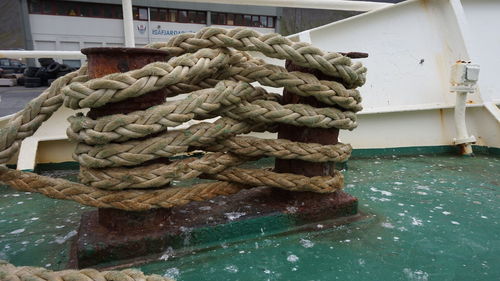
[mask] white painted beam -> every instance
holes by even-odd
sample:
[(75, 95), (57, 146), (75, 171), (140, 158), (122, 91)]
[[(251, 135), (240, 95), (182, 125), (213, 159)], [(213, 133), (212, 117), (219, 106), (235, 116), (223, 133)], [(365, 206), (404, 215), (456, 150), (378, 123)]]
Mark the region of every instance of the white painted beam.
[(123, 20), (124, 27), (125, 47), (135, 47), (134, 27), (133, 24), (132, 4), (132, 0), (122, 0)]
[(500, 102), (496, 104), (493, 102), (485, 102), (484, 105), (485, 107), (492, 116), (496, 119), (497, 123), (499, 123), (500, 125), (500, 110), (497, 104), (500, 104)]
[(76, 59), (84, 59), (87, 57), (79, 51), (29, 51), (7, 50), (0, 50), (0, 58), (12, 58), (16, 59), (23, 58), (55, 58)]
[[(277, 7), (306, 8), (318, 9), (335, 10), (364, 11), (368, 11), (387, 7), (393, 5), (392, 3), (375, 2), (365, 1), (330, 0), (182, 0), (182, 2), (209, 3), (223, 4), (240, 5), (270, 6)], [(167, 2), (172, 0), (163, 0)]]

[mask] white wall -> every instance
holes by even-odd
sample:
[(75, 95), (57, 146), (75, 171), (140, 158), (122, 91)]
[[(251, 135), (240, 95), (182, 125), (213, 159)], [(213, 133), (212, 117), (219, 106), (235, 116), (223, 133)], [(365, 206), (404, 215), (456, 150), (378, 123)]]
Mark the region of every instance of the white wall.
[[(92, 47), (100, 47), (104, 46), (115, 47), (124, 46), (123, 29), (123, 25), (122, 20), (112, 19), (88, 18), (79, 17), (59, 16), (29, 14), (34, 50), (54, 50), (77, 51), (83, 48)], [(147, 41), (142, 42), (137, 42), (147, 44)]]
[(494, 101), (500, 101), (500, 86), (498, 82), (499, 75), (498, 70), (500, 63), (500, 56), (498, 53), (500, 49), (500, 1), (490, 0), (463, 0), (464, 11), (469, 28), (466, 32), (471, 59), (476, 63), (480, 64), (481, 70), (479, 82), (480, 86), (481, 94), (485, 100)]
[[(122, 20), (115, 19), (92, 18), (30, 14), (30, 22), (34, 45), (34, 49), (39, 50), (69, 50), (74, 51), (89, 47), (95, 47), (108, 46), (115, 47), (124, 45), (124, 41), (123, 24)], [(173, 36), (181, 33), (192, 32), (196, 32), (207, 25), (202, 24), (178, 23), (150, 21), (134, 21), (134, 29), (136, 46), (143, 46), (151, 42), (166, 41)], [(267, 33), (274, 32), (274, 28), (253, 28), (262, 33)], [(231, 26), (218, 26), (216, 27), (231, 28)]]
[(489, 146), (500, 147), (500, 126), (493, 113), (489, 113), (482, 104), (488, 100), (498, 104), (500, 100), (497, 69), (500, 62), (497, 52), (500, 41), (497, 30), (500, 26), (500, 0), (462, 0), (466, 21), (462, 15), (460, 1), (438, 0), (419, 1), (410, 0), (385, 9), (377, 10), (307, 31), (300, 35), (291, 36), (292, 41), (301, 38), (310, 38), (311, 43), (324, 50), (345, 52), (354, 51), (369, 53), (369, 57), (361, 60), (368, 69), (367, 82), (361, 89), (364, 110), (360, 112), (358, 128), (352, 132), (342, 131), (340, 135), (343, 141), (352, 143), (355, 148), (395, 147), (410, 146), (451, 145), (456, 134), (453, 113), (456, 95), (450, 92), (450, 68), (458, 60), (470, 60), (481, 65), (479, 80), (480, 89), (474, 94), (468, 96), (467, 121), (469, 132), (477, 138), (477, 144)]

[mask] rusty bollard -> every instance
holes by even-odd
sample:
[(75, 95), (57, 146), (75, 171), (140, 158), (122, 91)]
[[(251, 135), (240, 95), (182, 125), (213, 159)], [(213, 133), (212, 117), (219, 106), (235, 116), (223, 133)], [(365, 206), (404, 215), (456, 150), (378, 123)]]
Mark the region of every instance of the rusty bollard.
[[(167, 61), (169, 57), (168, 52), (158, 50), (142, 48), (89, 48), (81, 50), (88, 58), (88, 73), (91, 78), (98, 78), (112, 73), (128, 71), (141, 68), (150, 63), (158, 61)], [(124, 231), (131, 231), (136, 227), (144, 230), (156, 228), (161, 221), (164, 213), (168, 213), (168, 209), (160, 209), (141, 212), (132, 212), (115, 209), (111, 209), (99, 208), (99, 224), (117, 232)], [(88, 113), (88, 117), (95, 119), (104, 116), (114, 114), (125, 114), (139, 110), (144, 110), (150, 107), (164, 103), (168, 93), (164, 90), (157, 90), (141, 96), (114, 103), (110, 103), (98, 108), (91, 109)], [(152, 162), (159, 163), (169, 163), (169, 160), (165, 158), (160, 158), (148, 162), (141, 165), (151, 164)]]
[[(90, 263), (96, 263), (95, 257), (82, 256), (78, 249), (89, 245), (79, 245), (82, 243), (95, 243), (96, 251), (104, 252), (99, 256), (113, 256), (117, 259), (124, 259), (142, 254), (148, 254), (151, 247), (158, 247), (158, 245), (148, 245), (148, 237), (159, 230), (170, 213), (170, 209), (156, 209), (138, 212), (132, 212), (115, 209), (99, 208), (97, 212), (84, 215), (80, 227), (79, 236), (77, 240), (76, 260), (71, 262), (73, 267), (87, 266), (87, 259), (92, 259)], [(168, 52), (158, 50), (142, 48), (92, 48), (82, 49), (88, 60), (88, 73), (91, 78), (98, 78), (112, 73), (125, 72), (140, 68), (150, 63), (158, 61), (167, 61), (170, 57)], [(157, 90), (138, 97), (132, 98), (119, 102), (107, 104), (101, 107), (92, 109), (88, 112), (87, 116), (93, 119), (112, 114), (124, 114), (139, 110), (144, 110), (148, 108), (165, 102), (167, 95), (166, 90)], [(159, 158), (143, 164), (162, 163), (170, 163), (167, 158)], [(93, 241), (88, 241), (89, 238), (79, 237), (88, 232), (92, 232)], [(107, 246), (115, 244), (119, 240), (120, 247)], [(143, 137), (148, 138), (155, 135)]]
[[(307, 217), (312, 219), (316, 217), (319, 219), (334, 218), (347, 215), (352, 215), (357, 213), (357, 198), (354, 197), (342, 191), (338, 191), (332, 194), (321, 194), (310, 192), (292, 192), (284, 190), (274, 189), (272, 194), (279, 200), (284, 200), (298, 203), (308, 210), (302, 210), (302, 212), (307, 213)], [(338, 143), (339, 129), (335, 128), (323, 129), (325, 128), (313, 128), (301, 127), (284, 124), (280, 124), (278, 128), (278, 138), (299, 142), (314, 143), (318, 143), (324, 145), (333, 145)], [(309, 177), (318, 176), (332, 176), (336, 165), (332, 162), (318, 163), (295, 159), (290, 160), (280, 159), (275, 159), (275, 171), (281, 173), (289, 173), (305, 175)], [(302, 97), (285, 90), (283, 91), (283, 104), (298, 103), (306, 104), (318, 108), (330, 106), (317, 101), (314, 97)], [(303, 67), (294, 64), (290, 61), (286, 61), (286, 69), (289, 71), (298, 71), (312, 74), (320, 80), (337, 80), (326, 75), (315, 69)]]

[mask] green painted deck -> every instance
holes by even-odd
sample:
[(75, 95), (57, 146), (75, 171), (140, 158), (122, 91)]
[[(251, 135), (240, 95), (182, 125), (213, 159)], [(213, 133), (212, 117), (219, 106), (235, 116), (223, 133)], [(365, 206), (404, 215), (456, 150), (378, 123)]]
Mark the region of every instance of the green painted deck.
[[(351, 224), (338, 226), (336, 222), (326, 221), (298, 229), (274, 228), (273, 232), (263, 230), (259, 234), (242, 238), (238, 236), (218, 244), (197, 245), (182, 252), (167, 251), (160, 257), (139, 267), (146, 272), (170, 276), (180, 280), (432, 280), (500, 280), (500, 209), (500, 176), (500, 160), (498, 156), (480, 154), (475, 157), (459, 157), (444, 149), (437, 149), (440, 154), (430, 155), (398, 156), (386, 150), (381, 157), (360, 153), (366, 157), (349, 160), (346, 172), (346, 191), (359, 198), (359, 210), (365, 217)], [(68, 258), (71, 237), (75, 235), (81, 213), (91, 209), (72, 202), (49, 199), (37, 194), (18, 192), (6, 187), (0, 187), (0, 257), (16, 265), (44, 266), (55, 270), (64, 268)], [(40, 171), (46, 175), (76, 179), (75, 168), (64, 170)], [(257, 166), (272, 166), (272, 161), (268, 159), (257, 162)], [(185, 242), (189, 244), (190, 234), (186, 231)]]

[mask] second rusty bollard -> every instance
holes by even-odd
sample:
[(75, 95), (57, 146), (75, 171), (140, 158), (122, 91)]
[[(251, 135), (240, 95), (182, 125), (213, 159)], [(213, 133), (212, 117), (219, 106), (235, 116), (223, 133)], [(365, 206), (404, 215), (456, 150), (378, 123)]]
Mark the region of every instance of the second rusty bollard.
[[(286, 139), (297, 142), (316, 143), (327, 145), (333, 145), (338, 143), (339, 129), (335, 128), (314, 128), (300, 127), (284, 124), (280, 124), (278, 128), (278, 138)], [(335, 168), (335, 163), (331, 162), (317, 163), (294, 159), (290, 160), (280, 159), (275, 159), (275, 171), (281, 173), (289, 173), (305, 175), (309, 177), (318, 176), (332, 176)], [(274, 196), (282, 198), (281, 200), (313, 200), (324, 198), (325, 194), (309, 192), (293, 192), (273, 189)], [(283, 104), (300, 103), (309, 105), (320, 108), (329, 106), (318, 101), (313, 97), (302, 97), (285, 90), (283, 91)], [(346, 212), (352, 214), (353, 209), (357, 210), (357, 199), (342, 191), (337, 191), (332, 195), (336, 205), (340, 208), (346, 208)], [(302, 67), (294, 64), (290, 61), (286, 61), (286, 69), (289, 71), (298, 71), (312, 74), (320, 80), (337, 80), (322, 73), (318, 70)]]

